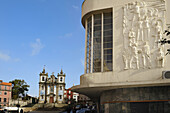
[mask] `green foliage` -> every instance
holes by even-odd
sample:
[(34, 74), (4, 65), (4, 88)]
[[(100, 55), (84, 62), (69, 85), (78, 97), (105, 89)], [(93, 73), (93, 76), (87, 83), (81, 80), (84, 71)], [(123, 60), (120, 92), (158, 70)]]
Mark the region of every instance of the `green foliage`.
[(27, 85), (27, 84), (24, 80), (16, 79), (12, 81), (9, 82), (12, 83), (12, 97), (13, 99), (17, 99), (19, 97), (25, 97), (25, 91), (26, 91), (30, 90), (28, 88), (31, 86)]

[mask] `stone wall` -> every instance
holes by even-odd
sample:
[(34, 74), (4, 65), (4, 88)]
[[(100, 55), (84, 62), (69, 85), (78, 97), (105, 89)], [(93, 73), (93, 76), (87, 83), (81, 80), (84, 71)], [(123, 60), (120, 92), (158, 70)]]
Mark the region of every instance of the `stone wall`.
[[(170, 87), (168, 86), (164, 86), (160, 87), (145, 87), (131, 88), (117, 89), (103, 92), (101, 96), (101, 112), (106, 113), (135, 113), (136, 111), (135, 112), (136, 109), (141, 110), (137, 112), (139, 112), (141, 111), (141, 113), (169, 113), (170, 112), (170, 108), (167, 106), (170, 106)], [(142, 110), (139, 109), (143, 108)], [(145, 110), (147, 111), (144, 111)]]

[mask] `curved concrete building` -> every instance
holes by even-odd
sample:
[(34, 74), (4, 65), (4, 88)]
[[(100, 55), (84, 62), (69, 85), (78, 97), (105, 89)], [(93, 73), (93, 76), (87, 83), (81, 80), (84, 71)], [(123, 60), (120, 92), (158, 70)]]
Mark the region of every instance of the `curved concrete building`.
[(86, 32), (85, 37), (85, 73), (80, 78), (80, 85), (72, 87), (72, 90), (86, 95), (98, 103), (98, 112), (103, 113), (169, 113), (170, 111), (170, 91), (170, 56), (165, 54), (170, 46), (166, 44), (157, 43), (167, 36), (164, 33), (170, 23), (170, 8), (166, 7), (170, 4), (170, 0), (85, 0), (82, 5), (82, 24), (84, 27)]

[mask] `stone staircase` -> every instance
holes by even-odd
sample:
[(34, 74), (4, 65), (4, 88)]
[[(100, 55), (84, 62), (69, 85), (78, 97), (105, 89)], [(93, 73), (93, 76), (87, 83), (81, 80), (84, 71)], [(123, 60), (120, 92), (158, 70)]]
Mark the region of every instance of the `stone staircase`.
[(23, 107), (21, 108), (25, 111), (23, 112), (37, 111), (42, 111), (40, 110), (47, 111), (52, 111), (61, 110), (61, 111), (65, 109), (67, 106), (67, 104), (62, 104), (52, 103), (42, 104), (44, 103), (39, 103), (37, 104), (36, 104), (31, 107)]

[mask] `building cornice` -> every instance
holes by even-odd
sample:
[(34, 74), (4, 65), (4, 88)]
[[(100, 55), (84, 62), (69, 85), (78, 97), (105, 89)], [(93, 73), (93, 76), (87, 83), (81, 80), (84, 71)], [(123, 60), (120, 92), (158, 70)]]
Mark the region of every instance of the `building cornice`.
[(10, 90), (0, 89), (0, 91), (6, 91), (11, 92), (13, 90)]
[(58, 85), (63, 84), (61, 85), (66, 85), (66, 83), (51, 83), (43, 82), (39, 82), (39, 84), (43, 84), (52, 85)]

